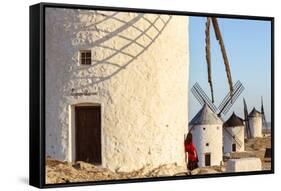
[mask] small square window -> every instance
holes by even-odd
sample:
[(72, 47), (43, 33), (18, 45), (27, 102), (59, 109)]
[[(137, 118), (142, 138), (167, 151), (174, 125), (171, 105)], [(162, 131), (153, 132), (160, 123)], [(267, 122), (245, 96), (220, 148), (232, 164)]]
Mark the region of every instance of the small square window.
[(206, 146), (209, 146), (209, 143), (206, 143)]
[(91, 65), (91, 50), (81, 50), (80, 53), (80, 64), (83, 65)]

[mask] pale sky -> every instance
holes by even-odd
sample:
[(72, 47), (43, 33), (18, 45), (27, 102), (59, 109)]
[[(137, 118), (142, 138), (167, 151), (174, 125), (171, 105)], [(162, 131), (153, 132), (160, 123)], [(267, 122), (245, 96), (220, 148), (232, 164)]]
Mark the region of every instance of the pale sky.
[[(271, 25), (270, 21), (265, 21), (238, 19), (232, 19), (218, 18), (219, 23), (232, 73), (233, 84), (239, 79), (245, 88), (244, 92), (242, 93), (228, 113), (227, 118), (233, 111), (244, 119), (243, 101), (243, 97), (245, 98), (248, 106), (248, 113), (255, 107), (260, 111), (261, 100), (261, 96), (263, 97), (266, 119), (268, 121), (270, 121), (271, 113), (271, 34)], [(207, 68), (205, 56), (205, 27), (206, 17), (189, 17), (189, 41), (190, 55), (189, 78), (189, 120), (191, 120), (201, 107), (201, 106), (190, 91), (195, 82), (198, 82), (200, 85), (209, 96), (211, 98), (209, 85), (207, 79)], [(215, 37), (214, 31), (211, 25), (211, 52), (212, 74), (214, 90), (215, 104), (218, 107), (222, 100), (229, 90), (225, 69), (219, 44)]]

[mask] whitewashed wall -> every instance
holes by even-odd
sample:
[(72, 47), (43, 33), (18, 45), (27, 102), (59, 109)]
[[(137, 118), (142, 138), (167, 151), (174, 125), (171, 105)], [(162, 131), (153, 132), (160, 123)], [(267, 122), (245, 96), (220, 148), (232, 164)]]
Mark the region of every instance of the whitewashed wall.
[[(245, 138), (244, 130), (244, 126), (237, 126), (233, 127), (226, 127), (226, 128), (229, 133), (228, 135), (227, 132), (223, 131), (223, 143), (224, 151), (225, 153), (229, 153), (232, 152), (232, 144), (236, 144), (236, 152), (240, 152), (244, 151), (244, 136)], [(240, 147), (233, 138), (231, 138), (231, 136), (235, 136), (238, 141), (239, 139), (239, 141)]]
[(242, 172), (257, 171), (261, 171), (262, 169), (262, 163), (260, 158), (257, 158), (253, 157), (251, 158), (245, 158), (235, 159), (231, 159), (226, 162), (226, 172)]
[(262, 137), (262, 117), (258, 116), (256, 117), (249, 117), (249, 124), (251, 132), (251, 137), (255, 138), (256, 137)]
[[(222, 129), (222, 124), (212, 125), (207, 125), (196, 125), (191, 132), (193, 136), (193, 143), (195, 144), (197, 151), (199, 161), (198, 164), (201, 168), (205, 166), (205, 153), (211, 153), (211, 164), (212, 166), (216, 165), (220, 165), (220, 163), (222, 160), (222, 148), (223, 144)], [(206, 143), (209, 143), (209, 146), (206, 146)]]
[[(185, 165), (184, 158), (183, 138), (188, 120), (188, 65), (189, 61), (188, 42), (188, 18), (184, 16), (174, 16), (136, 13), (94, 12), (95, 11), (46, 8), (46, 15), (46, 155), (54, 159), (73, 161), (73, 143), (72, 139), (73, 133), (73, 112), (72, 108), (76, 104), (86, 103), (101, 104), (102, 110), (102, 165), (113, 170), (118, 169), (122, 171), (128, 171), (140, 168), (148, 164), (155, 166), (167, 163), (176, 163), (180, 165)], [(92, 49), (94, 63), (90, 66), (80, 66), (78, 62), (79, 49)], [(76, 97), (70, 95), (72, 88), (76, 92), (86, 91), (97, 92), (97, 95)]]

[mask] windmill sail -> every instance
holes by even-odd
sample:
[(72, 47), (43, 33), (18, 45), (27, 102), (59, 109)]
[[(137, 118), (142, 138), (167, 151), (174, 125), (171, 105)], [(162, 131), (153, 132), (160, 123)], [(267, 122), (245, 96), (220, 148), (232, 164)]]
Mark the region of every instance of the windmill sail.
[(267, 127), (268, 129), (267, 124), (264, 111), (263, 103), (263, 99), (261, 96), (261, 110), (262, 118), (263, 128), (267, 129)]
[(202, 106), (205, 104), (207, 104), (214, 113), (216, 113), (218, 109), (216, 107), (212, 102), (204, 91), (197, 82), (193, 85), (193, 86), (191, 90), (194, 96)]
[(212, 77), (211, 72), (212, 74), (211, 67), (211, 59), (210, 40), (210, 27), (212, 21), (212, 23), (216, 38), (218, 41), (220, 46), (223, 59), (224, 63), (229, 86), (231, 98), (234, 96), (232, 96), (233, 92), (233, 84), (231, 74), (230, 65), (227, 56), (226, 51), (223, 40), (220, 30), (217, 18), (215, 17), (207, 17), (205, 32), (205, 44), (206, 60), (208, 72), (208, 82), (210, 86), (211, 94), (211, 102), (214, 103), (214, 92), (213, 88)]
[(244, 98), (243, 97), (244, 109), (244, 114), (245, 122), (245, 126), (247, 137), (248, 138), (252, 137), (251, 136), (251, 132), (249, 124), (248, 113), (246, 102)]
[(219, 117), (222, 113), (223, 114), (225, 115), (230, 109), (234, 103), (243, 91), (244, 89), (244, 87), (240, 81), (238, 80), (233, 87), (233, 91), (231, 95), (231, 92), (228, 93), (221, 103), (219, 107), (219, 111), (221, 111), (218, 113)]
[(238, 80), (233, 87), (233, 93), (229, 92), (222, 101), (218, 108), (214, 105), (212, 101), (207, 95), (198, 83), (196, 82), (193, 86), (191, 90), (194, 96), (202, 106), (205, 104), (207, 104), (212, 111), (217, 114), (217, 116), (223, 120), (221, 114), (226, 115), (227, 113), (233, 105), (245, 88), (244, 87), (240, 81)]
[(229, 85), (230, 93), (232, 96), (233, 92), (233, 84), (231, 74), (230, 65), (227, 56), (226, 51), (223, 40), (222, 35), (220, 31), (219, 25), (216, 17), (213, 17), (211, 18), (213, 26), (215, 33), (216, 39), (218, 40), (221, 50), (224, 62), (226, 72)]
[(206, 55), (206, 59), (208, 71), (208, 82), (210, 86), (211, 94), (212, 103), (214, 103), (214, 96), (212, 80), (211, 69), (211, 58), (210, 41), (210, 31), (211, 19), (209, 16), (207, 19), (205, 33), (205, 41), (206, 45), (205, 47)]

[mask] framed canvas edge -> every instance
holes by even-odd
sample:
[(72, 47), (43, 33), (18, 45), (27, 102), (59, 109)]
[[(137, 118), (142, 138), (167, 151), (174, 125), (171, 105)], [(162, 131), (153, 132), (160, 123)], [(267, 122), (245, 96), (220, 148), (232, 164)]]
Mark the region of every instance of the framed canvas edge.
[[(30, 75), (29, 79), (30, 89), (30, 94), (29, 98), (30, 104), (30, 120), (29, 131), (30, 135), (29, 142), (29, 184), (36, 187), (41, 188), (67, 187), (76, 186), (98, 185), (113, 184), (128, 183), (175, 180), (181, 180), (201, 178), (215, 178), (237, 176), (256, 175), (273, 174), (275, 169), (275, 159), (274, 150), (275, 138), (274, 131), (275, 127), (274, 118), (274, 42), (274, 17), (245, 15), (227, 14), (211, 13), (191, 12), (185, 11), (165, 10), (119, 7), (100, 6), (90, 5), (67, 4), (57, 3), (39, 3), (30, 6), (29, 13), (30, 11), (30, 31), (29, 35), (30, 41)], [(133, 179), (111, 180), (85, 182), (54, 184), (46, 184), (45, 181), (45, 7), (77, 9), (94, 9), (108, 11), (133, 12), (164, 14), (191, 16), (210, 16), (224, 18), (244, 19), (270, 21), (271, 23), (271, 123), (272, 127), (271, 131), (272, 135), (271, 140), (272, 155), (271, 164), (271, 170), (254, 171), (230, 173), (210, 174), (185, 176), (145, 178)], [(39, 30), (39, 36), (35, 40), (31, 33), (35, 30)], [(31, 12), (37, 12), (38, 20), (31, 18)], [(34, 50), (35, 45), (40, 47), (39, 50)], [(39, 68), (36, 67), (36, 63), (38, 64), (39, 61)], [(39, 76), (35, 74), (39, 71)], [(38, 95), (39, 100), (35, 99)]]
[(29, 73), (29, 86), (30, 84), (29, 93), (29, 131), (29, 184), (36, 187), (42, 188), (44, 184), (44, 181), (42, 176), (43, 172), (43, 150), (43, 142), (44, 136), (42, 124), (42, 86), (42, 64), (43, 59), (42, 54), (42, 37), (43, 39), (42, 30), (42, 16), (43, 18), (42, 9), (42, 4), (36, 4), (29, 7), (29, 39), (29, 47), (30, 51), (29, 60), (30, 64)]

